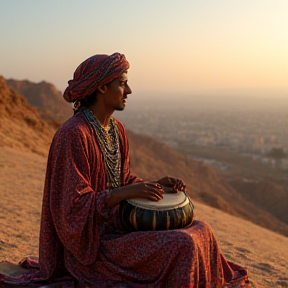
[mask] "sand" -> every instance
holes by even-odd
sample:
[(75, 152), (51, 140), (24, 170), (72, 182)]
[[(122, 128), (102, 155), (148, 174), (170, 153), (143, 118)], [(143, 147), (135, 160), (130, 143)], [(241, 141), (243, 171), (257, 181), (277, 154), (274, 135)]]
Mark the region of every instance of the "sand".
[[(0, 147), (0, 261), (5, 260), (19, 261), (24, 257), (29, 255), (38, 256), (38, 240), (40, 220), (42, 196), (46, 166), (46, 158), (30, 152), (23, 152), (10, 148)], [(206, 222), (212, 227), (222, 251), (227, 259), (248, 268), (251, 287), (265, 288), (284, 287), (288, 287), (288, 238), (241, 219), (234, 217), (219, 210), (194, 202), (196, 215), (197, 218)]]

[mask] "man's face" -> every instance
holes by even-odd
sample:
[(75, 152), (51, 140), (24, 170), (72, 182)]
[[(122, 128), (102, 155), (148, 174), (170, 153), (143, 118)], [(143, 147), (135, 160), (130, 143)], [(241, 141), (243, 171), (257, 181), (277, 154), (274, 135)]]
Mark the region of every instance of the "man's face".
[(126, 105), (126, 103), (127, 95), (133, 93), (128, 85), (128, 81), (127, 72), (124, 72), (121, 76), (115, 79), (107, 85), (107, 89), (105, 97), (105, 102), (108, 107), (114, 110), (116, 110), (120, 111), (124, 109)]

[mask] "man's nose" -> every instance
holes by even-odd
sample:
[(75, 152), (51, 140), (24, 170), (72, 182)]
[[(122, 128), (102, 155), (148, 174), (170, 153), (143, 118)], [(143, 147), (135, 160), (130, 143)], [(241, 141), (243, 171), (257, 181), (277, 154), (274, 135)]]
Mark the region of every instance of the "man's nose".
[(131, 94), (132, 92), (132, 91), (128, 84), (126, 84), (125, 90), (125, 94)]

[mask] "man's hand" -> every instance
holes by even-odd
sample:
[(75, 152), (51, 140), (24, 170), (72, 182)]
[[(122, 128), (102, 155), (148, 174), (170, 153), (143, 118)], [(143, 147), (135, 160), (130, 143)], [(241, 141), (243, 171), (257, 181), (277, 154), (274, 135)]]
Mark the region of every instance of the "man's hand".
[(156, 201), (163, 199), (163, 195), (164, 191), (162, 186), (157, 183), (147, 182), (149, 181), (143, 181), (145, 182), (140, 182), (133, 184), (125, 186), (124, 186), (127, 191), (131, 191), (130, 197), (128, 198), (144, 198)]
[(167, 176), (158, 180), (158, 181), (156, 182), (165, 187), (170, 187), (176, 192), (180, 191), (187, 192), (187, 188), (183, 180), (169, 176)]
[(107, 203), (108, 207), (112, 207), (120, 203), (121, 201), (134, 198), (142, 198), (149, 199), (153, 201), (157, 201), (163, 199), (163, 195), (162, 195), (164, 192), (163, 188), (159, 183), (155, 182), (150, 182), (146, 181), (144, 182), (140, 182), (133, 184), (116, 188), (112, 190), (111, 191), (111, 195)]

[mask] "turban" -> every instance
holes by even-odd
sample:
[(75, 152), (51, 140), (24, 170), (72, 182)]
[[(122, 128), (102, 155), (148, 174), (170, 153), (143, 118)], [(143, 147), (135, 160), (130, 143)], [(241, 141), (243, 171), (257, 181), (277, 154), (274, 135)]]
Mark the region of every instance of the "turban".
[(74, 73), (73, 79), (68, 81), (68, 86), (64, 92), (63, 96), (66, 101), (70, 102), (74, 102), (92, 94), (99, 87), (110, 82), (114, 79), (121, 76), (123, 72), (129, 68), (129, 64), (124, 55), (117, 52), (109, 56), (101, 54), (99, 55), (95, 55), (87, 59), (78, 66)]

